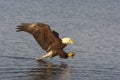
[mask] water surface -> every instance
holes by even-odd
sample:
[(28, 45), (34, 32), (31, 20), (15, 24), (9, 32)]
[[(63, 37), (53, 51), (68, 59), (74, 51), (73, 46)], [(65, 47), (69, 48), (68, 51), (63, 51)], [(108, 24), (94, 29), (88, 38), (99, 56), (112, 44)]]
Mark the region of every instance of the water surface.
[[(33, 0), (0, 0), (0, 80), (120, 80), (120, 25), (120, 0)], [(41, 56), (45, 53), (39, 46), (32, 36), (24, 32), (17, 33), (15, 29), (18, 24), (23, 22), (40, 22), (45, 23), (50, 25), (52, 29), (53, 29), (60, 33), (60, 37), (71, 37), (75, 41), (75, 45), (70, 45), (64, 50), (67, 52), (75, 51), (76, 53), (74, 59), (70, 59), (64, 60), (57, 57), (51, 59), (47, 59), (40, 61), (35, 61), (35, 58)]]

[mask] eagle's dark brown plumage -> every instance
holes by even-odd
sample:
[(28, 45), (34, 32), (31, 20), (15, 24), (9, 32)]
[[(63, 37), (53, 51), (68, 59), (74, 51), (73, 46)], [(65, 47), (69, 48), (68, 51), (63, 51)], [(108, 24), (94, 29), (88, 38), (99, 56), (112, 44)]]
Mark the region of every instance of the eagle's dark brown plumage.
[(52, 55), (50, 56), (51, 55), (47, 56), (43, 56), (46, 57), (53, 57), (58, 55), (62, 58), (68, 58), (68, 53), (67, 53), (62, 49), (67, 45), (63, 43), (62, 42), (60, 38), (59, 39), (59, 34), (55, 31), (51, 31), (50, 27), (49, 26), (49, 25), (41, 23), (20, 23), (22, 24), (18, 25), (16, 29), (17, 29), (17, 32), (22, 31), (24, 31), (30, 33), (32, 36), (33, 34), (33, 36), (38, 43), (41, 47), (43, 49), (48, 53), (51, 51)]

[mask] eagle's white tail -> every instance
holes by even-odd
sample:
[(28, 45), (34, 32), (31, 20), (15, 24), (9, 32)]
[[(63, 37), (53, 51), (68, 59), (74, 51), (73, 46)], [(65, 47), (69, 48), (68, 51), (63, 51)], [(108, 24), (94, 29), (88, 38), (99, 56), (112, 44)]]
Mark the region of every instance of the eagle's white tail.
[(52, 52), (53, 54), (52, 50), (50, 51), (46, 54), (41, 57), (36, 58), (36, 60), (40, 60), (46, 58), (51, 58), (52, 56)]

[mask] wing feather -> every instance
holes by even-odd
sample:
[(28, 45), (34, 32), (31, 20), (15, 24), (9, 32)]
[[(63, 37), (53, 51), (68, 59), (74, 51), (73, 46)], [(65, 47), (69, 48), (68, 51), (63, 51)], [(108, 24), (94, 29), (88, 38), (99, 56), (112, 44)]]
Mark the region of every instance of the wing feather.
[(59, 37), (59, 33), (53, 30), (52, 32), (54, 35), (55, 36), (59, 39), (61, 39)]

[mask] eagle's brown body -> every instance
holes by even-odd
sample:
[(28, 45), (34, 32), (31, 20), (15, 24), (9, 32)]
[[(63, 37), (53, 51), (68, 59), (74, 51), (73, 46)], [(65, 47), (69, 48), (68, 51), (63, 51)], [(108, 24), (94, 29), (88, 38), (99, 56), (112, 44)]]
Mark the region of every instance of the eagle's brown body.
[(62, 58), (68, 58), (68, 57), (67, 53), (62, 49), (67, 45), (63, 43), (62, 42), (60, 38), (59, 39), (59, 34), (57, 32), (53, 31), (51, 31), (50, 27), (48, 25), (41, 23), (20, 23), (22, 24), (17, 26), (17, 31), (24, 31), (29, 33), (32, 34), (35, 39), (41, 47), (43, 49), (47, 52), (53, 51), (52, 52), (52, 56), (51, 57), (57, 56), (58, 55)]

